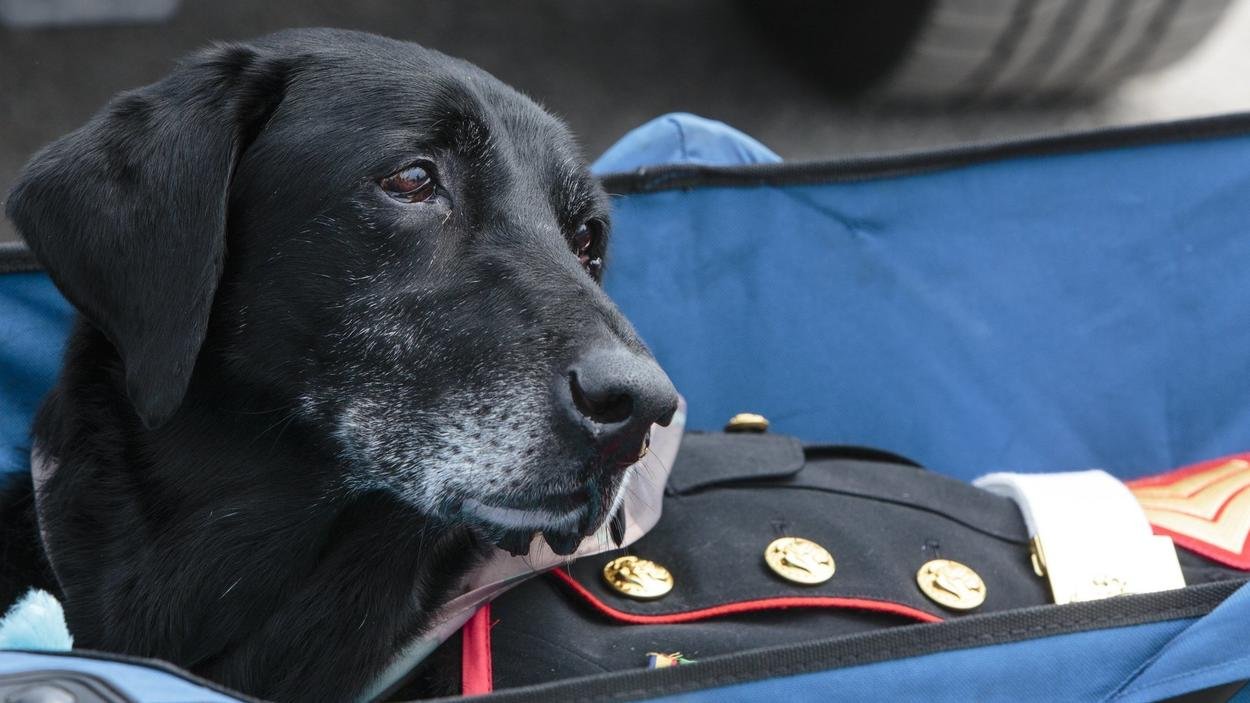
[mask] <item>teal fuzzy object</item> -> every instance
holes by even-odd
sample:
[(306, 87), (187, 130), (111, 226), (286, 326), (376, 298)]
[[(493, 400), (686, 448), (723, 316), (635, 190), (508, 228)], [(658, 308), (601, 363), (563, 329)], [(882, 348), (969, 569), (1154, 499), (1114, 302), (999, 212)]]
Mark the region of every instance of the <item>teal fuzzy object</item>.
[(71, 649), (73, 640), (66, 625), (62, 606), (55, 597), (43, 590), (32, 589), (14, 604), (0, 621), (0, 649), (22, 649), (29, 650), (62, 651)]

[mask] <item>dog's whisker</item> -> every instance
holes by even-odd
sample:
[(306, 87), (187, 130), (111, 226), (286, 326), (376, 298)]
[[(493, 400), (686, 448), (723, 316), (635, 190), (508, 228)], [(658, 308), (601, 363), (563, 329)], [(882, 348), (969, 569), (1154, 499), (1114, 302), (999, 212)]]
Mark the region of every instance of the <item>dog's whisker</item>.
[(271, 409), (252, 411), (239, 409), (234, 411), (234, 414), (243, 415), (265, 415), (270, 414), (284, 410), (290, 407), (286, 404), (281, 405)]
[(222, 520), (239, 515), (244, 511), (240, 510), (230, 510), (218, 515), (216, 510), (212, 510), (209, 514), (206, 522), (210, 524), (214, 522)]
[(219, 600), (224, 599), (233, 589), (239, 585), (243, 578), (244, 577), (240, 576), (227, 588), (222, 593), (219, 597)]

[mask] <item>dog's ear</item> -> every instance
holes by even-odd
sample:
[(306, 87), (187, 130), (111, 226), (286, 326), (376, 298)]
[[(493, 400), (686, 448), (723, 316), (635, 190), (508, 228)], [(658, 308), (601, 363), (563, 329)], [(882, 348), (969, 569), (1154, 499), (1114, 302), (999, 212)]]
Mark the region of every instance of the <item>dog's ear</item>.
[(127, 392), (139, 417), (150, 428), (164, 423), (182, 402), (204, 336), (223, 264), (229, 183), (238, 158), (283, 98), (289, 63), (264, 57), (257, 49), (242, 45), (218, 46), (184, 61), (167, 78), (143, 88), (118, 95), (87, 124), (45, 148), (29, 162), (8, 199), (7, 213), (60, 290), (116, 347), (124, 366)]

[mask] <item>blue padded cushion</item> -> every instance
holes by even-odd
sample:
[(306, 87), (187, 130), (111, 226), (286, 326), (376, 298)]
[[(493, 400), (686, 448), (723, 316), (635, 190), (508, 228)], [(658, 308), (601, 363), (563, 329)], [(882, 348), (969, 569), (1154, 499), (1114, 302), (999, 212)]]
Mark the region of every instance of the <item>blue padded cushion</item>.
[[(1009, 158), (911, 175), (803, 185), (732, 187), (698, 186), (618, 197), (606, 285), (689, 401), (691, 427), (714, 429), (739, 410), (764, 413), (778, 430), (812, 441), (869, 445), (899, 452), (945, 473), (967, 478), (992, 470), (1049, 471), (1102, 467), (1122, 476), (1135, 476), (1250, 448), (1250, 235), (1250, 136), (1235, 136), (1052, 155)], [(685, 124), (683, 131), (652, 129), (648, 136), (672, 143), (633, 145), (637, 151), (677, 154), (699, 125)], [(620, 157), (600, 169), (644, 166)], [(632, 136), (607, 154), (627, 152)], [(733, 149), (722, 149), (724, 159), (737, 162)]]
[(0, 403), (0, 473), (25, 470), (29, 460), (29, 433), (31, 418), (41, 399), (54, 381), (72, 317), (72, 309), (43, 273), (10, 273), (0, 275)]

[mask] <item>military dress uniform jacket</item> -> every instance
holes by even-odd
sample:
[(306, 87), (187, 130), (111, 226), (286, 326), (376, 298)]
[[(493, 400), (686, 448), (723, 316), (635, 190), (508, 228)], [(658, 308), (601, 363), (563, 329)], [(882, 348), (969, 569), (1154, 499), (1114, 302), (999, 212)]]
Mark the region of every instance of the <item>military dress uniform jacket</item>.
[[(909, 625), (972, 618), (961, 636), (988, 643), (1029, 619), (980, 618), (1009, 610), (1027, 614), (1056, 601), (1019, 508), (1014, 500), (926, 470), (904, 458), (882, 451), (836, 446), (804, 446), (792, 437), (764, 434), (686, 434), (664, 493), (662, 517), (652, 530), (630, 547), (584, 558), (513, 589), (491, 604), (488, 653), (494, 690), (617, 671), (697, 663), (718, 655), (845, 636), (847, 664), (908, 656), (895, 638), (884, 650), (873, 646), (872, 634)], [(1176, 549), (1188, 596), (1152, 601), (1139, 596), (1085, 604), (1066, 627), (1080, 630), (1082, 618), (1128, 622), (1163, 608), (1185, 608), (1188, 598), (1227, 595), (1250, 576), (1249, 565), (1217, 560), (1184, 548)], [(913, 628), (921, 641), (928, 630)]]

